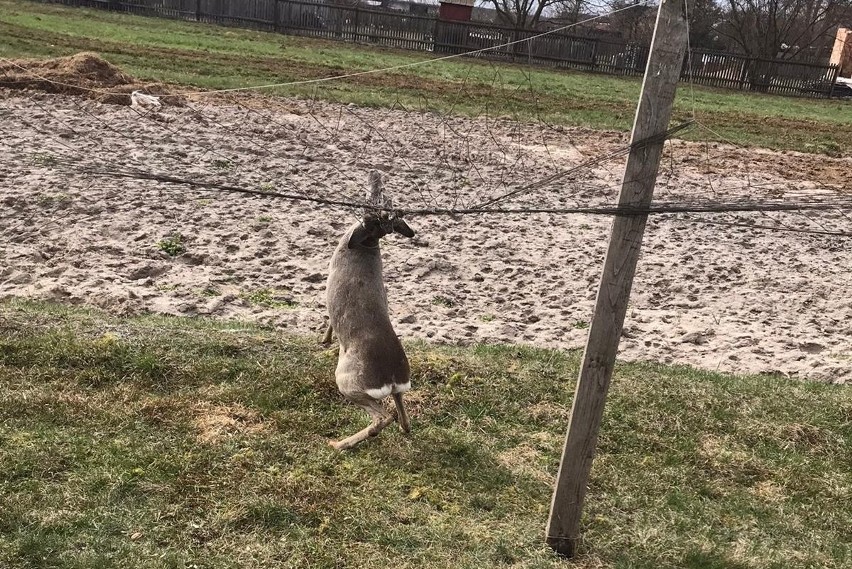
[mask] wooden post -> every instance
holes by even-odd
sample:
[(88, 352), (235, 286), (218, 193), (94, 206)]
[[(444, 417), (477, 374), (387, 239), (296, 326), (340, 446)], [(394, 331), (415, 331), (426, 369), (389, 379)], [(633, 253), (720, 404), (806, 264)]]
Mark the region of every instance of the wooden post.
[(829, 99), (833, 97), (834, 89), (840, 70), (839, 67), (830, 66), (829, 73), (828, 72), (829, 80), (829, 89), (827, 95)]
[(273, 0), (273, 29), (276, 33), (280, 33), (281, 30), (280, 25), (280, 0)]
[[(597, 56), (599, 40), (597, 39), (592, 40), (591, 61), (591, 71), (597, 71)], [(577, 5), (579, 6), (579, 2)]]
[[(552, 502), (545, 541), (561, 555), (572, 556), (576, 549), (583, 503), (598, 437), (598, 432), (618, 347), (647, 218), (646, 214), (615, 217), (575, 396)], [(631, 139), (632, 145), (662, 134), (667, 130), (687, 42), (687, 29), (683, 0), (663, 0), (660, 5)], [(635, 145), (628, 155), (618, 206), (646, 208), (650, 205), (664, 142), (661, 136), (658, 141)]]
[(739, 86), (739, 90), (745, 90), (746, 81), (749, 77), (752, 59), (751, 57), (747, 57), (744, 61), (740, 75)]
[[(278, 5), (277, 16), (278, 32), (286, 34), (290, 32), (291, 27), (291, 23), (293, 19), (293, 2), (290, 0), (279, 0)], [(300, 13), (303, 7), (300, 3), (299, 7)]]
[(354, 22), (354, 41), (359, 44), (359, 37), (360, 15), (360, 1), (355, 5)]

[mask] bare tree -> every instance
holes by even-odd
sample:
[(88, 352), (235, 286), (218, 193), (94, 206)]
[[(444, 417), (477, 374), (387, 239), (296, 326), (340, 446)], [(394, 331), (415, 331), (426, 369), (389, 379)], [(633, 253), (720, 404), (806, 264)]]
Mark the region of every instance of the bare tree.
[(579, 22), (584, 11), (591, 7), (591, 0), (561, 0), (558, 4), (554, 6), (553, 11), (556, 19), (562, 24), (573, 24)]
[(689, 18), (690, 40), (692, 48), (699, 48), (716, 49), (720, 48), (717, 28), (723, 17), (723, 11), (716, 0), (691, 0), (688, 5), (689, 13)]
[[(624, 40), (632, 44), (649, 45), (653, 34), (656, 15), (656, 9), (646, 4), (641, 0), (613, 0), (610, 6), (614, 13), (609, 17), (612, 27), (612, 31), (616, 33)], [(629, 7), (633, 9), (624, 9)]]
[(535, 29), (543, 15), (547, 12), (555, 12), (567, 9), (572, 13), (579, 14), (585, 0), (481, 0), (482, 6), (493, 8), (497, 13), (501, 23), (520, 29)]
[(834, 31), (852, 4), (852, 0), (724, 0), (725, 14), (722, 24), (716, 28), (720, 34), (728, 38), (747, 55), (754, 57), (792, 59), (802, 54), (805, 50), (819, 48), (833, 39)]

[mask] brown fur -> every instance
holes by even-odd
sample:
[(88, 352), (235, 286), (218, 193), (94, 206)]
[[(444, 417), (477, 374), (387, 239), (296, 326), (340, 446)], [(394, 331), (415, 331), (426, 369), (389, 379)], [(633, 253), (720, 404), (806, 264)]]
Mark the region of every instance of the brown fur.
[(370, 395), (368, 391), (375, 393), (390, 386), (396, 409), (396, 418), (404, 431), (409, 432), (410, 424), (401, 393), (395, 393), (397, 387), (410, 382), (409, 364), (401, 343), (394, 331), (388, 315), (387, 299), (384, 287), (379, 240), (390, 231), (396, 231), (409, 236), (414, 234), (403, 221), (373, 217), (362, 223), (355, 223), (341, 239), (330, 263), (327, 291), (330, 329), (325, 336), (330, 341), (330, 330), (334, 330), (340, 342), (339, 359), (335, 375), (339, 390), (347, 399), (364, 409), (372, 418), (371, 426), (342, 441), (330, 444), (341, 450), (351, 448), (367, 438), (375, 436), (395, 418), (386, 410), (380, 399)]

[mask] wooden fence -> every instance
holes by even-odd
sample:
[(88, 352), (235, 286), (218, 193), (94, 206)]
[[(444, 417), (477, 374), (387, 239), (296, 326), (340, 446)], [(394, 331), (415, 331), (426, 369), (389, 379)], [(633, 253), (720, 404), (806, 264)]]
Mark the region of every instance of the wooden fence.
[(839, 72), (838, 66), (756, 58), (735, 54), (705, 50), (693, 50), (692, 54), (684, 63), (682, 80), (688, 80), (690, 76), (690, 66), (693, 81), (698, 84), (728, 89), (747, 90), (758, 92), (797, 96), (830, 97)]
[[(469, 53), (474, 57), (622, 75), (643, 75), (649, 47), (627, 43), (560, 33), (552, 33), (527, 41), (522, 41), (541, 33), (473, 22), (448, 22), (429, 16), (362, 8), (357, 5), (344, 5), (307, 0), (42, 0), (51, 3), (99, 8), (136, 14), (244, 27), (282, 33), (430, 52), (440, 55)], [(693, 49), (692, 56), (684, 60), (682, 80), (692, 79), (695, 83), (715, 87), (792, 96), (830, 97), (839, 71), (836, 66), (753, 58), (736, 54)]]

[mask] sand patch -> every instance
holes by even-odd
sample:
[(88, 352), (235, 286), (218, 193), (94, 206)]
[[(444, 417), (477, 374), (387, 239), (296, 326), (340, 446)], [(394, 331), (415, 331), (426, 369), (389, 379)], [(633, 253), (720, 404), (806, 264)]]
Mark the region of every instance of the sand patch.
[[(278, 98), (267, 108), (251, 109), (231, 103), (193, 103), (183, 108), (164, 106), (157, 121), (126, 108), (74, 96), (0, 91), (5, 136), (0, 139), (0, 240), (0, 296), (19, 296), (98, 306), (118, 314), (152, 313), (248, 320), (291, 333), (321, 336), (326, 318), (325, 284), (328, 262), (341, 235), (355, 218), (353, 212), (305, 203), (215, 193), (147, 180), (102, 178), (80, 168), (135, 168), (253, 188), (273, 187), (289, 192), (329, 198), (362, 198), (369, 169), (381, 169), (396, 203), (416, 206), (473, 201), (552, 174), (563, 154), (577, 151), (586, 158), (615, 149), (625, 137), (579, 129), (545, 130), (536, 124), (522, 125), (526, 145), (508, 145), (517, 123)], [(620, 359), (684, 364), (731, 373), (769, 373), (841, 383), (852, 380), (852, 239), (705, 224), (679, 216), (653, 216), (649, 221), (619, 352)], [(566, 349), (581, 348), (586, 340), (611, 220), (596, 216), (539, 214), (530, 216), (419, 217), (408, 220), (417, 235), (412, 241), (392, 235), (382, 241), (382, 252), (391, 317), (397, 333), (405, 339), (449, 344), (502, 343)], [(780, 199), (823, 187), (851, 168), (852, 160), (681, 142), (668, 146), (657, 194), (660, 201), (704, 200), (710, 180), (717, 199)], [(551, 207), (612, 202), (624, 164), (613, 162), (531, 195), (526, 202)], [(825, 212), (808, 216), (786, 212), (763, 216), (727, 215), (719, 221), (754, 221), (849, 231), (849, 214)], [(413, 359), (414, 383), (447, 384), (455, 372), (454, 361)], [(180, 234), (181, 253), (163, 247)]]

